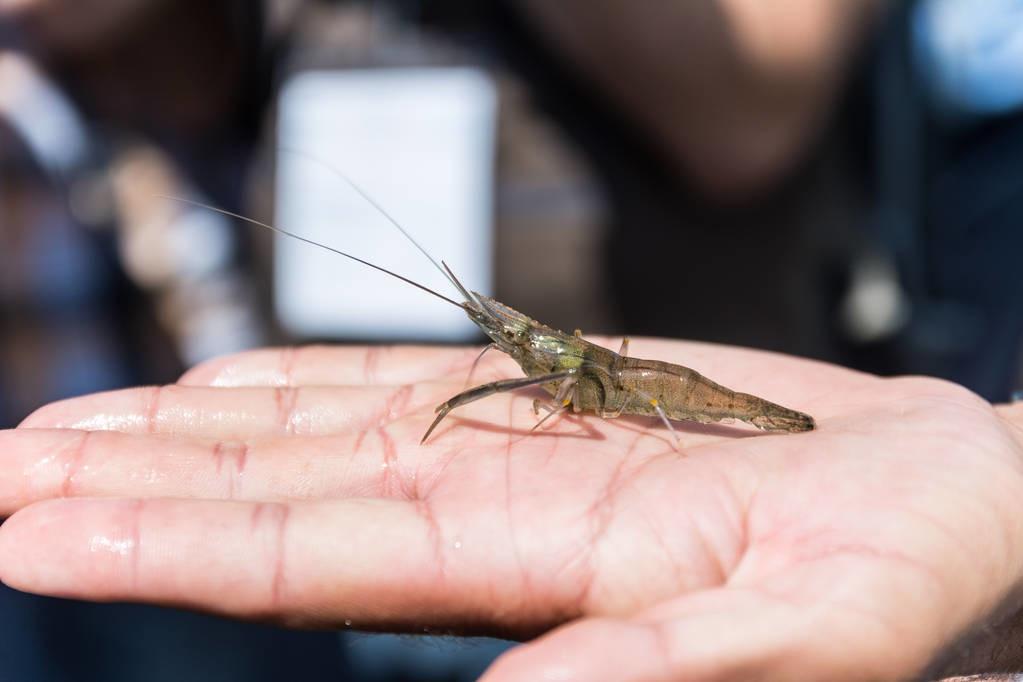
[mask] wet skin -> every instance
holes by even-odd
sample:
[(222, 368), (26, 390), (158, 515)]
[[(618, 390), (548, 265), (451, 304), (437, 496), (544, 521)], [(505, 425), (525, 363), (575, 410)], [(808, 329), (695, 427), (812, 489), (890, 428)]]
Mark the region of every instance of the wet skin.
[[(719, 381), (815, 415), (819, 429), (801, 434), (766, 434), (749, 427), (680, 425), (682, 455), (656, 418), (566, 416), (533, 433), (532, 402), (542, 391), (501, 394), (458, 408), (421, 447), (418, 442), (438, 403), (461, 390), (478, 349), (332, 348), (257, 351), (208, 363), (186, 374), (177, 385), (94, 395), (45, 406), (16, 430), (0, 432), (0, 513), (13, 515), (0, 529), (0, 579), (19, 590), (94, 600), (126, 600), (181, 605), (244, 618), (270, 618), (290, 625), (418, 630), (422, 627), (540, 637), (499, 659), (486, 679), (648, 680), (848, 680), (908, 678), (925, 668), (960, 636), (1001, 607), (1014, 617), (1009, 595), (1023, 578), (1023, 409), (994, 408), (960, 387), (926, 378), (882, 379), (823, 364), (754, 351), (690, 343), (635, 339), (630, 354), (683, 364)], [(493, 353), (478, 368), (474, 383), (522, 375), (509, 358)], [(956, 662), (978, 673), (982, 665), (971, 659)]]

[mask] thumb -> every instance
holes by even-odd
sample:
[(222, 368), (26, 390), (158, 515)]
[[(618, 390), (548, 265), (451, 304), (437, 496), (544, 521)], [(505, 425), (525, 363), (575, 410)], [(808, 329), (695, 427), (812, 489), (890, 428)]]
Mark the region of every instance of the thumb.
[(486, 682), (529, 680), (651, 682), (682, 680), (689, 682), (714, 682), (743, 679), (798, 681), (904, 679), (926, 664), (899, 647), (886, 627), (870, 618), (850, 617), (835, 609), (816, 608), (746, 589), (721, 588), (685, 596), (630, 618), (587, 618), (561, 627), (536, 640), (513, 649), (498, 659), (482, 679)]

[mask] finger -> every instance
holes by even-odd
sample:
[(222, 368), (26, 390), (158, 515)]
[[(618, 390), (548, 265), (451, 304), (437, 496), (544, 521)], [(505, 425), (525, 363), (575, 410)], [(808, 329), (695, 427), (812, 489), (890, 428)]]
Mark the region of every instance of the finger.
[(448, 449), (399, 447), (394, 439), (414, 442), (419, 430), (402, 435), (414, 425), (399, 424), (386, 429), (355, 432), (343, 436), (296, 439), (280, 438), (238, 442), (144, 436), (118, 433), (65, 430), (17, 430), (0, 432), (0, 450), (3, 454), (3, 465), (0, 469), (0, 517), (34, 502), (57, 497), (111, 497), (115, 496), (261, 500), (274, 500), (374, 496), (416, 500), (434, 488), (441, 463), (451, 458)]
[(491, 564), (492, 547), (483, 543), (473, 552), (470, 542), (457, 553), (447, 550), (452, 540), (417, 503), (374, 500), (281, 504), (164, 500), (85, 500), (51, 500), (21, 510), (0, 527), (0, 579), (9, 586), (28, 592), (99, 601), (132, 601), (184, 606), (237, 617), (273, 619), (301, 625), (349, 625), (362, 628), (454, 627), (474, 623), (493, 623), (498, 613), (506, 623), (526, 614), (514, 570)]
[(669, 669), (659, 635), (653, 628), (615, 619), (605, 618), (585, 620), (565, 626), (533, 642), (514, 648), (500, 656), (479, 682), (517, 682), (521, 680), (555, 680), (567, 682), (583, 682), (608, 681), (627, 682), (631, 680), (649, 682), (697, 678), (675, 676)]
[(7, 585), (24, 591), (93, 600), (146, 601), (200, 608), (236, 616), (329, 621), (382, 619), (389, 613), (397, 615), (401, 597), (421, 590), (420, 600), (430, 601), (435, 574), (426, 529), (409, 504), (363, 500), (331, 504), (284, 505), (174, 501), (63, 500), (38, 504), (14, 515), (0, 529), (0, 576)]
[(928, 662), (912, 644), (900, 641), (877, 622), (862, 618), (844, 620), (835, 617), (836, 611), (747, 591), (722, 588), (682, 597), (667, 610), (674, 612), (670, 618), (588, 619), (565, 626), (533, 642), (512, 650), (500, 658), (482, 679), (486, 682), (500, 682), (525, 679), (553, 679), (570, 681), (615, 680), (722, 682), (741, 679), (794, 682), (819, 680), (908, 679)]
[[(116, 431), (128, 434), (176, 436), (191, 439), (241, 441), (290, 436), (327, 436), (376, 431), (406, 417), (418, 418), (416, 445), (433, 419), (434, 408), (458, 390), (449, 384), (424, 383), (394, 387), (364, 386), (281, 388), (218, 388), (174, 386), (127, 389), (82, 396), (52, 403), (36, 410), (19, 425), (19, 430), (67, 429), (87, 431)], [(530, 433), (535, 421), (527, 407), (518, 407), (516, 401), (529, 402), (519, 394), (507, 393), (465, 406), (436, 433), (480, 427), (488, 441)], [(589, 425), (576, 437), (593, 436), (596, 427)], [(554, 438), (555, 432), (539, 434)]]
[[(395, 385), (432, 380), (464, 380), (480, 348), (457, 348), (404, 346), (319, 346), (254, 350), (207, 361), (186, 372), (177, 383), (184, 385), (226, 387), (257, 386), (286, 387), (318, 385)], [(486, 371), (486, 363), (500, 363), (499, 354), (490, 353), (481, 365)]]
[(185, 434), (197, 438), (239, 439), (284, 435), (329, 435), (371, 425), (382, 424), (420, 410), (430, 411), (452, 389), (431, 385), (420, 384), (399, 386), (368, 386), (248, 388), (229, 389), (183, 386), (148, 387), (105, 392), (59, 401), (38, 409), (21, 423), (20, 428), (65, 428), (87, 430), (109, 430), (142, 434)]
[[(427, 380), (464, 380), (480, 348), (449, 348), (409, 346), (373, 347), (314, 346), (306, 348), (257, 350), (208, 361), (187, 372), (178, 383), (187, 385), (230, 386), (272, 386), (404, 384)], [(629, 356), (662, 360), (690, 367), (729, 387), (747, 392), (765, 391), (776, 400), (800, 399), (861, 386), (875, 377), (822, 362), (758, 350), (706, 343), (633, 337)], [(480, 365), (477, 376), (484, 378), (503, 378), (517, 375), (519, 370), (508, 357), (500, 353), (487, 353)], [(587, 337), (595, 344), (616, 349), (621, 340), (602, 337)]]
[[(105, 392), (63, 400), (39, 408), (18, 426), (22, 429), (69, 429), (89, 431), (116, 431), (131, 434), (180, 436), (195, 439), (252, 441), (261, 438), (338, 435), (375, 430), (408, 416), (422, 415), (419, 438), (432, 420), (435, 407), (458, 390), (449, 383), (422, 383), (400, 386), (365, 386), (249, 388), (218, 388), (183, 386), (146, 387)], [(527, 409), (514, 406), (523, 393), (507, 393), (459, 408), (455, 421), (449, 421), (438, 433), (457, 428), (459, 423), (487, 427), (488, 434), (512, 418), (514, 433), (521, 429), (535, 437), (556, 438), (559, 432), (575, 431), (577, 436), (591, 436), (603, 430), (630, 441), (649, 429), (645, 424), (637, 425), (627, 420), (602, 421), (588, 415), (575, 423), (540, 434), (532, 433), (535, 422)], [(729, 432), (686, 426), (685, 446), (689, 448), (728, 437)], [(817, 411), (818, 419), (827, 413)]]

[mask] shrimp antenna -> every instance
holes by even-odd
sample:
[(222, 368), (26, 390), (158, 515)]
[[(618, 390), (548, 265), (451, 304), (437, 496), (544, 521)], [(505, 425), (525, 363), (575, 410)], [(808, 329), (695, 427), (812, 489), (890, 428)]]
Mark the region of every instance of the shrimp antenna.
[(464, 309), (463, 304), (453, 300), (419, 283), (385, 268), (342, 251), (272, 225), (218, 207), (187, 199), (165, 195), (157, 195), (159, 197), (205, 209), (253, 224), (334, 253), (384, 273), (413, 286), (455, 306)]
[[(315, 163), (337, 176), (346, 183), (400, 232), (412, 245), (416, 247), (452, 285), (464, 293), (464, 289), (457, 282), (450, 273), (445, 271), (441, 266), (412, 235), (376, 201), (372, 197), (344, 172), (323, 160), (301, 150), (280, 146), (279, 150), (304, 158), (308, 161)], [(466, 300), (474, 300), (471, 296)]]

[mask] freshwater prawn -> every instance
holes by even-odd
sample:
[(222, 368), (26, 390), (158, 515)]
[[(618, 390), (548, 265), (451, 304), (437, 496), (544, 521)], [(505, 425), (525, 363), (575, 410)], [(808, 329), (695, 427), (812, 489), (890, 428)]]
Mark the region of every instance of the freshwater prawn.
[(253, 224), (340, 255), (395, 278), (462, 309), (469, 319), (491, 340), (476, 359), (473, 370), (485, 352), (494, 348), (510, 356), (522, 369), (526, 377), (493, 381), (461, 392), (435, 407), (436, 416), (421, 439), (423, 445), (442, 420), (455, 408), (495, 394), (538, 385), (554, 398), (550, 402), (533, 401), (534, 414), (543, 409), (549, 413), (534, 426), (534, 430), (551, 418), (570, 409), (575, 413), (589, 411), (604, 419), (630, 415), (658, 417), (674, 437), (677, 450), (680, 441), (671, 420), (710, 423), (738, 420), (767, 431), (801, 432), (815, 429), (815, 421), (810, 415), (787, 408), (751, 394), (734, 391), (711, 380), (690, 368), (663, 361), (628, 356), (629, 340), (626, 336), (617, 352), (585, 340), (578, 329), (571, 335), (543, 324), (494, 299), (466, 288), (443, 261), (438, 263), (393, 217), (351, 180), (339, 173), (342, 178), (416, 247), (460, 293), (461, 303), (395, 272), (345, 252), (269, 224), (207, 204), (176, 197), (166, 198), (212, 211)]

